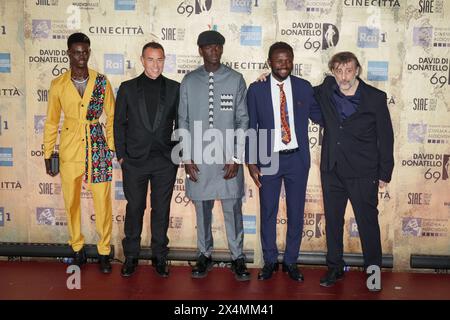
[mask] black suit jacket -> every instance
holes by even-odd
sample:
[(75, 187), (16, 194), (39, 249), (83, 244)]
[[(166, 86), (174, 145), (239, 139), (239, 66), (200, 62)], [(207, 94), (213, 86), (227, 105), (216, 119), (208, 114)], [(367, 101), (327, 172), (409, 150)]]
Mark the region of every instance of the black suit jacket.
[(386, 93), (373, 87), (358, 79), (361, 87), (361, 100), (357, 111), (341, 122), (332, 99), (333, 88), (336, 84), (334, 77), (328, 76), (321, 85), (315, 87), (315, 96), (322, 109), (324, 128), (321, 157), (321, 171), (330, 172), (338, 163), (339, 173), (345, 178), (361, 178), (365, 177), (382, 180), (386, 182), (390, 181), (394, 165), (393, 150), (394, 141), (392, 124), (387, 104), (387, 98)]
[(121, 83), (116, 99), (114, 119), (114, 136), (117, 159), (121, 159), (135, 165), (143, 164), (148, 160), (150, 152), (154, 144), (158, 144), (158, 148), (163, 150), (163, 155), (170, 159), (172, 148), (177, 142), (171, 141), (173, 130), (177, 128), (177, 113), (179, 101), (179, 83), (163, 76), (162, 79), (159, 99), (156, 112), (154, 123), (150, 123), (144, 93), (144, 80), (146, 76), (143, 72), (139, 77)]

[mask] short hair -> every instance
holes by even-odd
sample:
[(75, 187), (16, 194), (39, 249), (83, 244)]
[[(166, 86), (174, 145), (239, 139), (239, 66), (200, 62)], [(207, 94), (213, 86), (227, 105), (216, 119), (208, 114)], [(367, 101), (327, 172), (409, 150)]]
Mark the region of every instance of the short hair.
[(143, 56), (144, 55), (144, 51), (148, 48), (159, 49), (161, 49), (163, 53), (164, 56), (165, 54), (165, 52), (163, 46), (159, 43), (152, 41), (147, 43), (143, 46), (141, 55)]
[(359, 68), (358, 72), (358, 76), (360, 75), (361, 71), (361, 66), (355, 54), (351, 52), (347, 51), (343, 51), (345, 52), (341, 52), (334, 54), (330, 60), (329, 59), (328, 66), (329, 70), (332, 71), (335, 69), (336, 64), (338, 65), (345, 64), (351, 61), (355, 61), (355, 64), (357, 68)]
[(293, 49), (290, 45), (285, 42), (275, 42), (275, 43), (271, 45), (270, 50), (269, 48), (268, 59), (270, 60), (272, 54), (277, 50), (285, 50), (291, 53), (294, 58), (294, 54)]
[(68, 37), (67, 42), (68, 49), (75, 43), (84, 43), (90, 46), (90, 40), (88, 36), (83, 33), (73, 33)]

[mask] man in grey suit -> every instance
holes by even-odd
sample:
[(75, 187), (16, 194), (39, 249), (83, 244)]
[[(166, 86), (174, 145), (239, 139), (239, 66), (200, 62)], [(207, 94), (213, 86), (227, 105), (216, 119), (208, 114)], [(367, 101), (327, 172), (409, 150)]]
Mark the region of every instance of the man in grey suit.
[[(244, 281), (251, 279), (246, 267), (243, 249), (243, 237), (242, 198), (244, 194), (244, 184), (242, 159), (245, 140), (243, 135), (238, 135), (248, 129), (248, 116), (246, 102), (246, 85), (242, 75), (220, 63), (225, 39), (218, 31), (204, 31), (198, 37), (199, 54), (203, 57), (204, 64), (184, 77), (180, 87), (180, 101), (178, 113), (179, 128), (190, 136), (182, 138), (182, 158), (186, 173), (186, 194), (195, 206), (197, 221), (197, 243), (199, 254), (196, 265), (192, 271), (192, 278), (204, 278), (214, 265), (211, 256), (213, 245), (211, 224), (214, 201), (220, 199), (222, 204), (228, 243), (232, 258), (232, 270), (237, 280)], [(203, 141), (205, 137), (211, 141)]]

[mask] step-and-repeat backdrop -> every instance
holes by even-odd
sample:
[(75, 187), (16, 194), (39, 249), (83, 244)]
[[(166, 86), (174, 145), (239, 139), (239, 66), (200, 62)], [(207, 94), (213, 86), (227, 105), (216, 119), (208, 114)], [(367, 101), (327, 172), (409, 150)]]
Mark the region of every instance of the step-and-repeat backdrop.
[[(393, 122), (395, 135), (395, 167), (392, 181), (387, 188), (378, 191), (383, 252), (393, 254), (395, 270), (409, 269), (409, 254), (450, 254), (450, 181), (449, 177), (450, 149), (450, 2), (441, 0), (124, 0), (0, 0), (0, 242), (27, 242), (64, 243), (68, 241), (67, 223), (61, 191), (60, 176), (53, 178), (45, 174), (42, 142), (50, 81), (67, 70), (66, 39), (72, 32), (82, 31), (90, 37), (92, 51), (90, 67), (106, 74), (116, 91), (121, 82), (139, 75), (143, 71), (139, 58), (143, 44), (152, 40), (160, 42), (166, 49), (165, 75), (178, 81), (202, 63), (196, 44), (198, 33), (210, 29), (218, 30), (226, 37), (222, 62), (243, 74), (248, 85), (268, 69), (267, 55), (270, 45), (276, 41), (286, 41), (295, 48), (294, 74), (309, 80), (314, 86), (322, 82), (330, 56), (339, 51), (353, 51), (361, 59), (363, 80), (387, 92), (387, 102)], [(324, 215), (319, 174), (319, 160), (322, 132), (319, 126), (310, 124), (309, 132), (312, 161), (306, 198), (305, 221), (301, 251), (325, 251)], [(185, 195), (184, 185), (185, 171), (180, 168), (174, 188), (169, 230), (170, 247), (196, 248), (196, 222), (194, 208)], [(259, 209), (258, 190), (247, 174), (243, 204), (245, 235), (244, 248), (255, 251), (255, 266), (261, 263), (259, 232)], [(123, 235), (126, 202), (124, 198), (120, 166), (115, 161), (113, 183), (113, 243), (118, 257), (123, 257), (121, 242)], [(83, 231), (89, 244), (97, 242), (91, 193), (84, 186), (82, 192)], [(358, 229), (349, 203), (345, 221), (345, 251), (351, 253), (361, 252)], [(214, 209), (213, 230), (216, 249), (227, 249), (227, 244), (221, 208), (218, 201)], [(283, 251), (287, 224), (285, 194), (282, 190), (277, 226), (279, 248)], [(147, 207), (141, 245), (148, 246), (150, 240), (149, 209)]]

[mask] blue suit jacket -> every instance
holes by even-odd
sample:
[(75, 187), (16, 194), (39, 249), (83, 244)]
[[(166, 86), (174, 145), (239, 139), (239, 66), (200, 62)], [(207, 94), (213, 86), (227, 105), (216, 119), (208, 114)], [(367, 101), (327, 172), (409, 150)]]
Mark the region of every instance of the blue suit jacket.
[[(264, 146), (260, 144), (261, 137), (259, 133), (261, 129), (267, 129), (269, 134), (267, 139), (266, 150), (263, 151), (267, 158), (271, 158), (273, 149), (272, 143), (270, 135), (273, 135), (274, 123), (274, 116), (271, 92), (271, 76), (266, 82), (255, 82), (250, 85), (247, 94), (247, 102), (249, 118), (249, 129), (253, 129), (257, 132), (258, 142), (256, 147), (251, 139), (247, 139), (246, 148), (246, 163), (255, 163), (260, 167), (265, 167), (270, 165), (270, 163), (262, 163), (260, 157), (259, 150)], [(306, 168), (310, 168), (310, 156), (308, 132), (308, 119), (320, 124), (322, 123), (321, 109), (314, 97), (314, 91), (310, 83), (303, 79), (291, 75), (290, 78), (292, 88), (295, 132), (302, 159)]]

